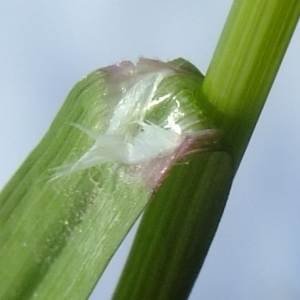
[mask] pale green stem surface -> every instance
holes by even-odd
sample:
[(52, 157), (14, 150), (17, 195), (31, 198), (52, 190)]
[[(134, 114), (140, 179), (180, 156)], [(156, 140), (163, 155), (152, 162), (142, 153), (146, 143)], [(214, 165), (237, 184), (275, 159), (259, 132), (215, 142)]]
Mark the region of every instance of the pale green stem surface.
[[(183, 171), (178, 171), (176, 181), (166, 180), (143, 217), (138, 233), (113, 300), (146, 300), (159, 299), (163, 300), (186, 299), (200, 270), (211, 242), (216, 230), (226, 202), (226, 197), (233, 178), (226, 156), (216, 156), (212, 153), (206, 155), (203, 162), (204, 167), (198, 166), (196, 177)], [(237, 169), (264, 104), (297, 23), (300, 11), (300, 0), (235, 0), (203, 84), (203, 93), (208, 101), (210, 109), (215, 121), (224, 132), (227, 143), (227, 149), (233, 160), (233, 173)], [(206, 208), (210, 207), (217, 202), (218, 206), (211, 210)], [(221, 180), (216, 179), (221, 174), (226, 177)], [(192, 164), (189, 171), (195, 175)], [(208, 177), (211, 181), (207, 182)]]

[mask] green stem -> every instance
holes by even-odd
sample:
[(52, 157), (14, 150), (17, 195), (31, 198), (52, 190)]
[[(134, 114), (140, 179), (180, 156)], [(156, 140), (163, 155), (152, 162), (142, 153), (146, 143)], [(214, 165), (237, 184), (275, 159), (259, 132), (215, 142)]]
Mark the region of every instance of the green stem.
[[(187, 167), (189, 171), (183, 172), (180, 168), (173, 170), (158, 192), (143, 218), (123, 273), (113, 299), (147, 300), (156, 299), (186, 299), (200, 270), (216, 230), (226, 202), (226, 197), (233, 178), (226, 156), (217, 157), (212, 153), (198, 158), (203, 168), (194, 161)], [(214, 120), (224, 132), (234, 163), (234, 170), (237, 169), (250, 138), (295, 28), (299, 17), (300, 7), (300, 0), (235, 0), (203, 84), (203, 93), (208, 101)], [(197, 178), (193, 177), (193, 167), (198, 168)], [(219, 174), (224, 174), (221, 178), (215, 179)], [(214, 203), (219, 205), (212, 209)]]
[(185, 299), (191, 288), (205, 257), (226, 203), (233, 176), (231, 156), (224, 152), (214, 152), (195, 156), (189, 159), (189, 163), (182, 163), (174, 167), (158, 191), (144, 215), (137, 234), (130, 256), (123, 272), (119, 286), (114, 295), (114, 299), (156, 299), (160, 300), (177, 299)]
[(224, 130), (235, 159), (237, 169), (255, 126), (284, 56), (300, 15), (300, 0), (253, 0), (249, 1), (241, 0), (235, 0), (211, 62), (203, 84), (203, 91), (216, 112), (216, 119), (220, 127)]

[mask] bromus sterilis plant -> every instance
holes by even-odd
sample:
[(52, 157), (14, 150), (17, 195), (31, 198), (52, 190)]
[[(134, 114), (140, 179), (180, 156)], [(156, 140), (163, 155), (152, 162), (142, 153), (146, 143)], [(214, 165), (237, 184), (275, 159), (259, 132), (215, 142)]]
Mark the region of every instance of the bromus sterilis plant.
[(86, 299), (116, 249), (134, 222), (154, 195), (142, 222), (133, 250), (114, 298), (119, 299), (183, 299), (187, 297), (204, 259), (222, 214), (231, 183), (291, 36), (299, 16), (299, 3), (295, 1), (259, 1), (251, 2), (236, 1), (205, 79), (195, 67), (183, 60), (166, 63), (155, 61), (142, 68), (127, 63), (93, 72), (74, 87), (59, 114), (45, 137), (1, 193), (1, 298), (6, 299)]

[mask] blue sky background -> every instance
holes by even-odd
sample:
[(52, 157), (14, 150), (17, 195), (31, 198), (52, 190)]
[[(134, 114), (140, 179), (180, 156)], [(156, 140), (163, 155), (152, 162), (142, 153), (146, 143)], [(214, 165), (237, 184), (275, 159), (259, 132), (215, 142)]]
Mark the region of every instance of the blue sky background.
[[(83, 76), (94, 69), (128, 59), (135, 60), (140, 56), (156, 58), (167, 60), (181, 56), (191, 61), (205, 74), (232, 1), (226, 0), (159, 0), (145, 1), (131, 0), (125, 1), (115, 0), (39, 1), (3, 0), (0, 5), (0, 155), (0, 185), (3, 186), (44, 134), (72, 86)], [(221, 224), (190, 299), (221, 300), (228, 299), (233, 300), (300, 299), (300, 142), (300, 104), (299, 100), (300, 88), (300, 31), (298, 27), (291, 43), (235, 180)], [(119, 250), (90, 299), (109, 299), (122, 267), (130, 242), (130, 237)]]

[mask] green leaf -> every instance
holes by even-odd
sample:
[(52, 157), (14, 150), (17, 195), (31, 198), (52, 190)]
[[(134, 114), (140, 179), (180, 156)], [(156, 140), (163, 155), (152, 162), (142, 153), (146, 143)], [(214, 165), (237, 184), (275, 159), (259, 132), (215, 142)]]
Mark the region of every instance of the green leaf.
[(93, 168), (54, 179), (55, 172), (53, 168), (72, 161), (93, 142), (88, 136), (70, 124), (75, 121), (91, 128), (103, 129), (109, 119), (110, 104), (103, 102), (103, 96), (105, 84), (105, 74), (101, 71), (95, 71), (75, 86), (45, 137), (27, 159), (1, 193), (0, 200), (0, 258), (0, 299), (82, 299), (87, 297), (117, 247), (149, 199), (151, 191), (143, 182), (126, 177), (121, 181), (122, 172), (117, 170), (113, 163), (107, 162), (100, 168)]
[[(218, 145), (219, 138), (212, 124), (204, 113), (197, 97), (203, 76), (188, 63), (181, 59), (169, 64), (157, 61), (142, 59), (135, 67), (130, 61), (98, 70), (86, 77), (73, 88), (46, 135), (6, 186), (0, 196), (0, 280), (1, 284), (0, 299), (86, 299), (115, 251), (148, 202), (152, 194), (176, 159), (191, 151), (200, 151)], [(175, 137), (178, 141), (173, 148), (173, 141), (167, 137)], [(152, 141), (153, 133), (162, 134), (154, 136), (156, 140)]]

